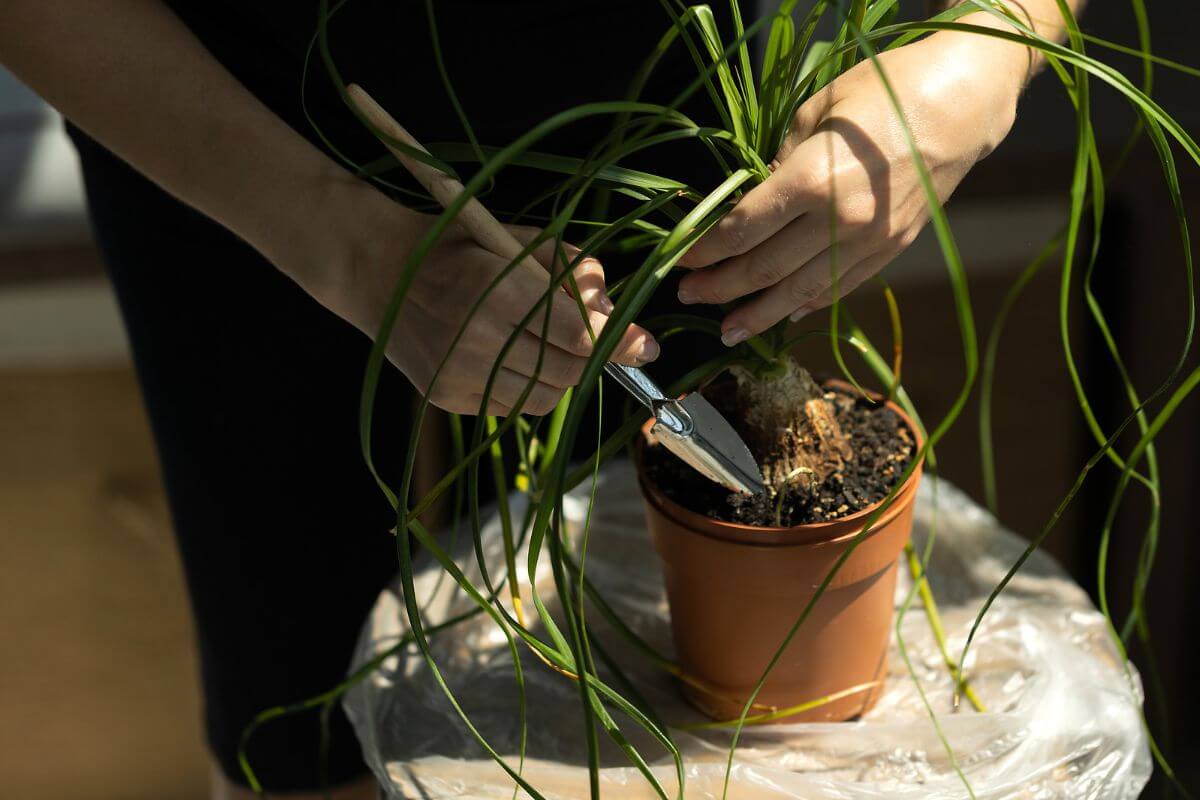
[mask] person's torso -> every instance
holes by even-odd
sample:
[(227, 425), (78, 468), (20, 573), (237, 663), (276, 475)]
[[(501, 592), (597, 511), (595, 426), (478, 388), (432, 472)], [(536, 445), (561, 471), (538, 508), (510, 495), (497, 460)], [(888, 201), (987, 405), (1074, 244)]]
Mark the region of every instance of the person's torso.
[[(482, 143), (502, 146), (555, 112), (586, 102), (621, 99), (639, 67), (672, 22), (657, 0), (436, 0), (432, 3), (447, 76)], [(304, 95), (309, 115), (328, 133), (333, 143), (354, 150), (368, 141), (338, 99), (319, 47), (310, 47), (317, 32), (319, 0), (261, 0), (247, 3), (230, 0), (167, 0), (169, 4), (218, 59), (273, 110), (310, 139), (318, 141), (301, 104), (301, 90), (308, 58)], [(466, 137), (438, 72), (426, 3), (412, 0), (332, 0), (328, 29), (328, 53), (344, 81), (360, 83), (419, 139), (463, 141)], [(680, 79), (670, 76), (685, 64), (686, 52), (678, 45), (674, 55), (665, 59), (648, 91), (659, 100), (667, 99), (657, 87), (677, 87)], [(585, 129), (606, 130), (609, 122), (601, 119), (594, 126), (584, 122), (549, 142), (577, 150), (596, 138)]]

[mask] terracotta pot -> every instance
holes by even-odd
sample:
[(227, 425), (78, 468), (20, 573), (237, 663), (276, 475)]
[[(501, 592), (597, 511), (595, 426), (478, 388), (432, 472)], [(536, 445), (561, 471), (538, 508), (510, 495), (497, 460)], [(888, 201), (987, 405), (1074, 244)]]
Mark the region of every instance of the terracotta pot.
[[(664, 495), (644, 474), (642, 452), (649, 444), (640, 436), (636, 459), (650, 533), (662, 561), (678, 662), (690, 679), (683, 690), (691, 703), (715, 719), (736, 719), (767, 663), (830, 569), (879, 504), (840, 519), (788, 528), (756, 527), (714, 520), (684, 508)], [(867, 683), (868, 688), (779, 721), (783, 722), (841, 721), (869, 711), (881, 694), (891, 628), (898, 557), (910, 537), (913, 506), (922, 469), (919, 464), (891, 504), (843, 565), (789, 645), (760, 692), (753, 713), (761, 713), (762, 707), (789, 708)], [(895, 404), (887, 404), (907, 425), (919, 447), (921, 440), (916, 426)]]

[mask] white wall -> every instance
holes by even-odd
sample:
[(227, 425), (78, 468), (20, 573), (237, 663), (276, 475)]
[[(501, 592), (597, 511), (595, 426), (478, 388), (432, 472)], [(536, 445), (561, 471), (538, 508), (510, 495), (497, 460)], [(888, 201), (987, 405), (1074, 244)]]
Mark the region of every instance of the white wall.
[[(19, 266), (24, 254), (43, 248), (87, 243), (89, 239), (84, 199), (76, 153), (64, 132), (60, 117), (10, 74), (0, 69), (0, 368), (56, 367), (127, 361), (128, 349), (112, 290), (102, 275), (77, 279), (5, 281), (5, 264)], [(62, 258), (80, 257), (67, 247)]]
[(87, 232), (83, 195), (75, 153), (63, 130), (60, 118), (35, 95), (7, 72), (0, 69), (0, 249), (86, 240)]

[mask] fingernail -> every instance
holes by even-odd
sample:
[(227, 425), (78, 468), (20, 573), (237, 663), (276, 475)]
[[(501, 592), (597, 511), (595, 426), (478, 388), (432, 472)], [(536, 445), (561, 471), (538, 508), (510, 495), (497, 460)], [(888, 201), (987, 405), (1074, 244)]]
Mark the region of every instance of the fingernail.
[(680, 287), (677, 293), (678, 300), (684, 304), (693, 304), (697, 302), (697, 298), (695, 294), (689, 290), (683, 287)]
[(613, 302), (607, 294), (601, 294), (597, 302), (600, 311), (606, 315), (611, 314), (615, 307)]
[(796, 322), (807, 316), (810, 312), (810, 309), (801, 307), (803, 308), (798, 309), (789, 316), (789, 320), (792, 322)]
[(648, 363), (657, 359), (660, 353), (660, 347), (656, 340), (652, 339), (645, 340), (637, 357), (641, 363)]
[(736, 345), (746, 340), (749, 336), (748, 332), (744, 329), (735, 327), (723, 332), (721, 337), (722, 341), (726, 346), (731, 347)]

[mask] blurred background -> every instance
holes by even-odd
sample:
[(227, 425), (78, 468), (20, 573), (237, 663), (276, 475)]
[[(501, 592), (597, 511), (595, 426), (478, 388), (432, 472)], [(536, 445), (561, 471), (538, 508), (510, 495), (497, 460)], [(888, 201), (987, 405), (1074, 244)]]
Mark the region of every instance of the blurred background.
[(58, 116), (8, 74), (0, 71), (0, 654), (0, 795), (16, 798), (206, 798), (208, 766), (202, 747), (190, 621), (154, 452), (115, 301), (90, 237), (76, 159)]
[[(0, 654), (0, 785), (4, 796), (26, 798), (200, 798), (206, 795), (207, 762), (202, 749), (190, 624), (155, 458), (114, 300), (89, 235), (75, 158), (56, 115), (13, 78), (0, 71)], [(1043, 78), (1028, 92), (1009, 140), (969, 176), (948, 207), (967, 264), (982, 344), (1007, 289), (1030, 258), (1065, 221), (1074, 132), (1071, 112), (1056, 81)], [(1057, 319), (1057, 270), (1052, 262), (1031, 285), (1014, 311), (999, 352), (995, 415), (1001, 519), (1027, 537), (1039, 531), (1093, 450), (1063, 366)], [(1182, 252), (1159, 167), (1150, 146), (1142, 143), (1109, 193), (1098, 280), (1099, 295), (1138, 387), (1145, 393), (1165, 377), (1182, 344), (1186, 317)], [(1180, 410), (1159, 445), (1164, 484), (1162, 542), (1149, 597), (1159, 670), (1170, 715), (1166, 745), (1178, 769), (1194, 780), (1200, 760), (1200, 736), (1188, 719), (1197, 706), (1195, 635), (1200, 602), (1190, 590), (1200, 575), (1194, 516), (1200, 513), (1200, 402), (1193, 397)], [(937, 245), (926, 235), (885, 274), (897, 293), (904, 318), (904, 382), (928, 422), (945, 411), (963, 379), (961, 346)], [(1047, 548), (1094, 595), (1097, 536), (1116, 473), (1107, 465), (1098, 468), (1050, 538)], [(1101, 420), (1110, 430), (1126, 411), (1095, 329), (1078, 305), (1072, 312), (1075, 350)], [(943, 475), (982, 501), (975, 395), (968, 411), (938, 452)], [(1125, 615), (1147, 504), (1133, 491), (1114, 544), (1109, 581), (1116, 616)], [(1192, 64), (1197, 15), (1191, 3), (1149, 2), (1156, 54)], [(1159, 69), (1154, 95), (1193, 135), (1200, 130), (1195, 80)], [(1095, 90), (1095, 126), (1105, 155), (1115, 155), (1132, 125), (1132, 117), (1111, 92)], [(1133, 20), (1126, 4), (1094, 1), (1084, 27), (1097, 36), (1132, 44)], [(882, 350), (890, 340), (880, 292), (867, 288), (849, 306)], [(1192, 220), (1200, 219), (1195, 166), (1182, 165), (1183, 190)], [(803, 354), (816, 370), (835, 371), (823, 345)], [(1136, 77), (1138, 64), (1113, 55), (1110, 62)], [(1147, 655), (1135, 649), (1134, 660), (1146, 672)]]

